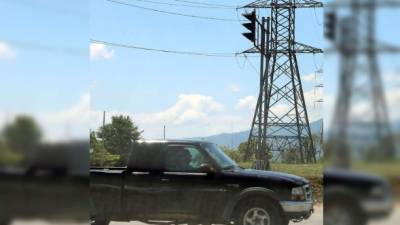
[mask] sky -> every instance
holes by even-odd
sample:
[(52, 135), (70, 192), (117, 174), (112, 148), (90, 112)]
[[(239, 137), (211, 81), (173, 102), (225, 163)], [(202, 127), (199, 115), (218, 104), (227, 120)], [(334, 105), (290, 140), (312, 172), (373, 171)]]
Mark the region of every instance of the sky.
[[(150, 138), (161, 138), (163, 134), (163, 125), (166, 125), (167, 138), (206, 136), (226, 132), (242, 131), (250, 129), (258, 88), (258, 74), (259, 58), (246, 59), (242, 57), (234, 58), (219, 58), (164, 54), (120, 48), (105, 47), (101, 49), (105, 57), (92, 59), (91, 73), (96, 76), (96, 82), (92, 94), (92, 108), (100, 112), (106, 110), (109, 116), (120, 113), (128, 113), (144, 131), (144, 136)], [(152, 48), (202, 52), (227, 52), (238, 53), (251, 47), (251, 43), (240, 34), (245, 31), (240, 22), (243, 10), (229, 9), (208, 9), (169, 7), (128, 0), (129, 3), (159, 9), (197, 15), (230, 19), (235, 21), (226, 21), (204, 20), (156, 13), (106, 1), (92, 1), (91, 36), (98, 40), (128, 44)], [(322, 47), (322, 25), (317, 24), (322, 22), (322, 10), (300, 10), (297, 17), (305, 23), (299, 23), (297, 36), (300, 41)], [(316, 64), (321, 66), (322, 56), (311, 56), (299, 57), (300, 63), (306, 62), (301, 71), (306, 78), (304, 87), (308, 96), (313, 97), (313, 89), (314, 83), (310, 76), (316, 69)], [(249, 1), (218, 1), (218, 3), (236, 6), (242, 5)], [(318, 113), (313, 113), (312, 121), (318, 119)], [(310, 33), (321, 34), (309, 37)], [(96, 51), (100, 51), (100, 46), (95, 46)], [(265, 9), (261, 14), (268, 14)]]
[[(0, 0), (0, 64), (2, 81), (0, 85), (0, 127), (11, 121), (14, 116), (21, 113), (33, 115), (44, 129), (47, 140), (55, 140), (87, 137), (88, 129), (95, 130), (102, 124), (102, 113), (106, 110), (106, 121), (110, 122), (111, 116), (120, 114), (129, 115), (143, 132), (144, 138), (162, 138), (165, 124), (168, 138), (180, 138), (205, 136), (226, 132), (249, 130), (258, 90), (259, 58), (251, 57), (247, 58), (241, 57), (222, 58), (180, 55), (114, 47), (91, 43), (90, 40), (99, 40), (143, 47), (184, 51), (238, 53), (251, 47), (251, 43), (240, 34), (245, 31), (240, 22), (242, 10), (214, 8), (198, 8), (163, 5), (136, 0), (117, 0), (122, 2), (149, 8), (179, 13), (228, 19), (233, 21), (216, 21), (165, 14), (127, 6), (104, 0), (83, 1), (79, 0), (62, 1), (38, 0)], [(305, 96), (311, 121), (319, 120), (324, 114), (324, 119), (329, 119), (337, 89), (337, 56), (311, 55), (298, 55)], [(299, 9), (297, 13), (296, 38), (300, 42), (322, 48), (328, 46), (323, 37), (323, 9)], [(385, 20), (379, 23), (385, 41), (396, 43), (397, 30), (391, 29), (395, 24), (396, 13), (384, 12), (379, 16)], [(383, 72), (389, 74), (396, 82), (388, 82), (394, 86), (397, 81), (398, 57), (386, 57)], [(240, 0), (210, 1), (203, 2), (239, 6), (249, 2)], [(323, 67), (325, 74), (315, 77), (314, 73)], [(161, 2), (180, 4), (186, 3), (170, 0), (157, 0)], [(314, 100), (320, 99), (325, 98), (324, 104), (314, 104)], [(324, 91), (313, 87), (324, 82)], [(261, 15), (268, 15), (268, 10), (261, 10)], [(398, 101), (399, 95), (394, 94), (393, 101)]]

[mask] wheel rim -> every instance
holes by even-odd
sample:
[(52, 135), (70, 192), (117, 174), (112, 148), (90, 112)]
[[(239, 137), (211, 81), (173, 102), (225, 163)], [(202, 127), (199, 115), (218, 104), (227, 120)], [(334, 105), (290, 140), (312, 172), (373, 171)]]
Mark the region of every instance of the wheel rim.
[(271, 225), (271, 218), (269, 214), (265, 209), (259, 208), (251, 208), (244, 214), (243, 221), (243, 225)]
[(347, 210), (340, 206), (332, 206), (324, 212), (324, 225), (352, 225), (351, 216), (349, 212)]

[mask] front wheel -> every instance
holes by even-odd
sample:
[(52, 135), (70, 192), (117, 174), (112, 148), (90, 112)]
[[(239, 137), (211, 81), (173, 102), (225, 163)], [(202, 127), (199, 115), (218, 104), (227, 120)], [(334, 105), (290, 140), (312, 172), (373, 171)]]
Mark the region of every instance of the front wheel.
[(326, 201), (324, 208), (324, 225), (366, 225), (367, 221), (365, 216), (358, 207), (351, 202), (345, 201), (338, 200), (334, 201)]
[(275, 204), (271, 201), (249, 200), (240, 205), (237, 211), (236, 210), (237, 214), (234, 220), (235, 225), (284, 225), (284, 221), (286, 221), (282, 217), (280, 213), (279, 205)]
[(109, 225), (110, 221), (109, 220), (101, 219), (94, 219), (92, 220), (91, 221), (91, 225)]

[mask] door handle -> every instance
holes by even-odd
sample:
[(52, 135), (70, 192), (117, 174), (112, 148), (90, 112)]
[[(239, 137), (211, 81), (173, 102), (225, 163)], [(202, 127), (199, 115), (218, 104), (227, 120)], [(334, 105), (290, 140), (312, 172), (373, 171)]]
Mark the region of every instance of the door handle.
[(169, 179), (167, 178), (161, 178), (161, 181), (164, 182), (169, 182)]

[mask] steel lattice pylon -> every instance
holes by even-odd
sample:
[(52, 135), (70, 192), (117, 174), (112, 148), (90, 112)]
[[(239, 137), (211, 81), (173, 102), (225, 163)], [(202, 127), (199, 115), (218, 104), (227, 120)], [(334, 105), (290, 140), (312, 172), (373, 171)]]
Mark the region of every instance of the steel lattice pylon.
[[(350, 15), (343, 18), (339, 21), (337, 30), (340, 36), (339, 39), (333, 39), (340, 56), (339, 92), (336, 103), (334, 116), (332, 122), (330, 140), (332, 141), (331, 150), (334, 166), (340, 168), (346, 168), (350, 167), (351, 149), (355, 146), (351, 146), (348, 140), (362, 138), (364, 142), (376, 139), (374, 157), (377, 159), (388, 159), (393, 158), (395, 149), (392, 134), (389, 123), (387, 107), (384, 95), (382, 80), (379, 70), (378, 61), (377, 57), (378, 53), (395, 53), (400, 51), (399, 48), (385, 44), (377, 43), (375, 35), (375, 15), (377, 7), (396, 7), (400, 6), (400, 1), (358, 0), (350, 0), (343, 2), (333, 2), (331, 6), (334, 9), (341, 6), (345, 6), (350, 8)], [(364, 118), (351, 118), (351, 112), (355, 104), (354, 100), (357, 96), (359, 101), (363, 100), (368, 102), (372, 118), (372, 124), (368, 125), (357, 120)], [(374, 129), (374, 138), (369, 138), (362, 134), (361, 136), (350, 130), (351, 127), (363, 130), (370, 129)], [(356, 82), (361, 80), (365, 82), (360, 85)], [(363, 117), (369, 116), (364, 113)]]
[[(302, 163), (315, 162), (315, 151), (308, 118), (307, 109), (300, 77), (296, 53), (321, 53), (321, 50), (295, 41), (295, 13), (297, 8), (322, 7), (322, 3), (314, 1), (284, 0), (271, 0), (269, 1), (257, 1), (247, 5), (243, 8), (270, 8), (270, 22), (268, 25), (266, 46), (257, 46), (244, 52), (247, 53), (260, 53), (265, 57), (265, 62), (266, 68), (260, 76), (260, 90), (248, 142), (247, 154), (255, 160), (254, 167), (257, 169), (270, 169), (269, 158), (278, 159), (286, 151), (295, 151), (299, 158), (298, 162)], [(261, 65), (265, 64), (263, 56), (261, 60)]]

